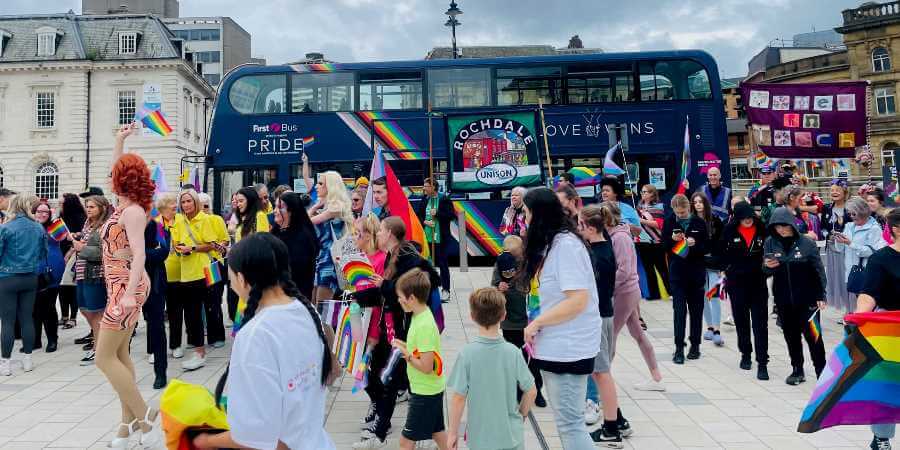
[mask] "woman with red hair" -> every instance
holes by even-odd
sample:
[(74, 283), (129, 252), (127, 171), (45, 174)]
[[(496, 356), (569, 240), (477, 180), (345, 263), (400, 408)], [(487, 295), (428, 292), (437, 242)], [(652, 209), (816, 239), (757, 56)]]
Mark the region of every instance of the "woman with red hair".
[(145, 448), (156, 448), (162, 445), (163, 437), (158, 420), (159, 414), (148, 407), (137, 387), (134, 367), (129, 355), (129, 342), (150, 290), (149, 278), (145, 270), (145, 252), (144, 233), (155, 187), (150, 178), (150, 172), (144, 160), (136, 154), (123, 154), (124, 140), (137, 129), (133, 124), (121, 128), (117, 133), (112, 157), (113, 163), (111, 174), (112, 191), (117, 195), (117, 207), (100, 230), (103, 264), (108, 301), (100, 323), (96, 347), (96, 363), (118, 394), (122, 407), (122, 420), (115, 438), (108, 444), (112, 448), (128, 448), (131, 433), (141, 430), (140, 443)]

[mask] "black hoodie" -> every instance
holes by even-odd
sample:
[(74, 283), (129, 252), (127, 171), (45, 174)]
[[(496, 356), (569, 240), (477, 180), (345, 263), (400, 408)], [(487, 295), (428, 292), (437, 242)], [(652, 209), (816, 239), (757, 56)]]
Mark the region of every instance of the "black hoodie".
[[(825, 292), (826, 278), (824, 269), (816, 243), (807, 237), (800, 234), (795, 222), (795, 216), (785, 207), (779, 207), (773, 213), (769, 222), (768, 230), (770, 236), (765, 240), (764, 248), (765, 254), (774, 256), (781, 264), (772, 270), (764, 266), (764, 272), (774, 276), (773, 291), (776, 304), (797, 307), (811, 307), (816, 306), (816, 301), (825, 301)], [(781, 238), (775, 229), (775, 225), (790, 225), (794, 230), (794, 239), (788, 240), (790, 248), (785, 248), (785, 239)]]
[(734, 282), (741, 283), (765, 283), (766, 276), (762, 269), (764, 250), (764, 244), (767, 234), (765, 227), (760, 219), (753, 214), (752, 207), (748, 207), (754, 220), (755, 234), (749, 246), (747, 244), (739, 231), (740, 223), (739, 218), (734, 218), (724, 229), (721, 240), (715, 246), (714, 253), (717, 257), (719, 266), (722, 267), (730, 284)]

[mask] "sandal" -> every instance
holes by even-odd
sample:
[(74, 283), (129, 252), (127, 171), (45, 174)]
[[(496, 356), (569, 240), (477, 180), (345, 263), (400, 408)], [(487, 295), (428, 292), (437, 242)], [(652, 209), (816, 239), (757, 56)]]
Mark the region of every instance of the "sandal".
[(140, 444), (145, 450), (165, 448), (165, 439), (161, 427), (161, 415), (159, 411), (156, 412), (156, 416), (151, 422), (150, 415), (153, 408), (147, 407), (144, 418), (141, 423), (151, 428), (149, 431), (143, 433), (140, 437)]
[(140, 434), (140, 428), (137, 427), (138, 419), (134, 419), (129, 423), (121, 423), (117, 426), (120, 428), (125, 428), (128, 430), (128, 434), (124, 437), (114, 437), (107, 445), (108, 448), (117, 449), (127, 449), (131, 438), (135, 433)]
[(71, 320), (66, 320), (64, 324), (62, 326), (63, 329), (70, 329), (75, 327), (76, 325), (76, 321), (73, 319), (69, 319)]

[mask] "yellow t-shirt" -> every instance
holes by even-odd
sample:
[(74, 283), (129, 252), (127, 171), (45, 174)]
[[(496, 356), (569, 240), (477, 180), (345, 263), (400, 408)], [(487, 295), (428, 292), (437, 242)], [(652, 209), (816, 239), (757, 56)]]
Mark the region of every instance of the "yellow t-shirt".
[[(267, 213), (262, 211), (258, 211), (256, 215), (256, 232), (270, 232), (270, 225), (268, 219)], [(239, 242), (243, 238), (242, 230), (242, 226), (239, 224), (236, 229), (235, 234), (235, 242)]]
[[(180, 256), (175, 253), (175, 247), (173, 239), (170, 249), (170, 253), (165, 262), (167, 281), (171, 283), (176, 282), (180, 282), (181, 268)], [(173, 222), (167, 222), (164, 218), (160, 217), (160, 219), (164, 226), (171, 236), (174, 236), (174, 223), (182, 219), (180, 218), (181, 214), (177, 212)]]
[[(219, 241), (213, 222), (206, 213), (199, 212), (191, 219), (179, 214), (172, 230), (172, 245), (198, 246)], [(193, 252), (187, 255), (177, 255), (180, 260), (180, 282), (189, 282), (204, 279), (204, 269), (210, 265), (210, 254), (202, 252)], [(189, 225), (191, 233), (186, 230)]]
[[(225, 246), (230, 240), (224, 219), (220, 216), (215, 214), (207, 214), (207, 220), (211, 221), (210, 226), (214, 229), (216, 236), (216, 242), (217, 242)], [(218, 251), (213, 251), (209, 254), (221, 262), (224, 258)]]

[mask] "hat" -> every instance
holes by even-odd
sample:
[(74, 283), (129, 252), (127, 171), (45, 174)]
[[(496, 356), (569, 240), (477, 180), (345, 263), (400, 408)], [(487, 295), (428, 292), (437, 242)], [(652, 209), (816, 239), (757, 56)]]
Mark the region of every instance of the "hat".
[(501, 275), (503, 275), (507, 272), (514, 271), (517, 269), (517, 262), (515, 257), (511, 253), (507, 252), (504, 252), (498, 255), (497, 262), (497, 268)]
[(93, 196), (104, 196), (104, 192), (101, 188), (94, 186), (88, 188), (88, 190), (79, 194), (79, 197), (84, 198), (90, 197)]
[(741, 201), (734, 205), (733, 214), (735, 221), (740, 221), (746, 219), (755, 217), (755, 212), (753, 207), (747, 202)]
[(619, 182), (617, 178), (613, 177), (603, 177), (600, 183), (601, 189), (605, 186), (610, 186), (615, 194), (620, 198), (625, 197), (625, 191), (623, 185)]
[(369, 185), (369, 181), (367, 177), (362, 176), (358, 178), (357, 178), (355, 182), (355, 186), (367, 186)]
[(770, 165), (767, 164), (760, 167), (759, 170), (761, 174), (771, 174), (775, 172), (775, 169)]

